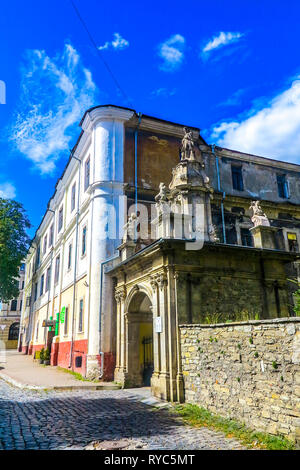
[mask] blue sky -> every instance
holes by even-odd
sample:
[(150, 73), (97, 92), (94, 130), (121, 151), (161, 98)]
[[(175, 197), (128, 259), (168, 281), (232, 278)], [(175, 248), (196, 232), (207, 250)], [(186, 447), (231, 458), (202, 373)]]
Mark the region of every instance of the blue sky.
[(116, 0), (112, 3), (93, 0), (74, 0), (98, 47), (102, 57), (108, 64), (125, 93), (119, 91), (93, 47), (69, 0), (55, 0), (44, 2), (33, 0), (21, 1), (13, 0), (1, 4), (0, 25), (0, 80), (6, 84), (6, 104), (0, 104), (0, 196), (13, 197), (23, 203), (33, 225), (31, 236), (38, 226), (54, 187), (80, 131), (78, 124), (85, 109), (92, 105), (110, 103), (131, 107), (143, 113), (201, 128), (203, 137), (209, 142), (240, 150), (293, 162), (300, 163), (300, 63), (299, 48), (300, 4), (298, 0), (284, 2), (263, 0), (175, 1), (127, 2)]

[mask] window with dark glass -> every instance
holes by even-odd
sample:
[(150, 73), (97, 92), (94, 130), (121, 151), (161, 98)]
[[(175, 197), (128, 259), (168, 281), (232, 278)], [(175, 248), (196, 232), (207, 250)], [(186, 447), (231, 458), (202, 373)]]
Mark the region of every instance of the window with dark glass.
[(49, 235), (49, 247), (53, 246), (54, 230), (54, 225), (52, 224), (50, 228)]
[(55, 260), (55, 271), (54, 280), (55, 284), (57, 284), (59, 279), (60, 260), (60, 255), (58, 255)]
[(71, 267), (72, 259), (72, 244), (69, 244), (68, 253), (68, 269), (72, 268)]
[(62, 228), (63, 224), (63, 207), (61, 207), (59, 211), (58, 222), (58, 232), (60, 232)]
[(37, 281), (34, 285), (34, 301), (38, 300), (37, 299), (38, 288), (38, 284)]
[(87, 229), (88, 228), (84, 227), (82, 233), (82, 256), (85, 255), (86, 251), (86, 241)]
[(78, 331), (81, 332), (83, 331), (83, 299), (81, 299), (79, 305), (79, 318), (78, 327)]
[(289, 251), (294, 252), (298, 252), (299, 250), (299, 248), (297, 240), (297, 234), (295, 233), (287, 233), (287, 237), (288, 243)]
[(40, 296), (43, 295), (44, 289), (44, 273), (41, 278), (40, 291)]
[(36, 269), (39, 265), (40, 261), (40, 245), (38, 245), (36, 255)]
[(279, 197), (284, 198), (288, 198), (289, 196), (289, 192), (288, 183), (286, 177), (286, 175), (282, 174), (277, 174), (277, 179), (278, 193)]
[(65, 312), (64, 327), (64, 334), (67, 335), (68, 333), (68, 323), (69, 309), (67, 306)]
[(89, 186), (90, 182), (90, 158), (88, 158), (85, 163), (85, 172), (84, 187), (85, 192), (86, 190)]
[(46, 277), (46, 283), (45, 292), (47, 292), (48, 291), (50, 287), (51, 275), (51, 270), (50, 266), (47, 270)]
[(16, 311), (17, 309), (17, 299), (16, 301), (15, 299), (11, 301), (11, 306), (10, 310), (12, 311)]
[(47, 236), (46, 234), (44, 238), (43, 249), (43, 254), (45, 254), (47, 249)]
[(249, 229), (247, 228), (242, 228), (240, 229), (241, 235), (241, 242), (243, 246), (253, 247), (253, 240), (252, 235)]
[(20, 300), (20, 311), (22, 311), (22, 300)]
[(20, 271), (25, 271), (25, 263), (22, 263), (20, 266)]
[(71, 194), (71, 211), (72, 213), (75, 208), (75, 204), (76, 190), (76, 183), (74, 183), (72, 187)]
[(241, 191), (243, 191), (243, 184), (242, 167), (240, 166), (236, 166), (232, 165), (231, 169), (232, 173), (232, 179), (233, 189)]

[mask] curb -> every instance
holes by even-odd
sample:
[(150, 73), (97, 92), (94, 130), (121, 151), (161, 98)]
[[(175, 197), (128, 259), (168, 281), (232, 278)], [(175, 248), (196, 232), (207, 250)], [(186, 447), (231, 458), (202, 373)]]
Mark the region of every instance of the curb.
[(102, 390), (117, 390), (121, 388), (119, 385), (109, 385), (104, 384), (97, 383), (99, 384), (85, 386), (83, 385), (50, 386), (44, 386), (32, 385), (20, 382), (12, 378), (5, 374), (0, 372), (0, 378), (6, 382), (18, 388), (23, 389), (39, 391), (53, 390), (58, 391), (65, 391), (88, 390), (97, 391)]

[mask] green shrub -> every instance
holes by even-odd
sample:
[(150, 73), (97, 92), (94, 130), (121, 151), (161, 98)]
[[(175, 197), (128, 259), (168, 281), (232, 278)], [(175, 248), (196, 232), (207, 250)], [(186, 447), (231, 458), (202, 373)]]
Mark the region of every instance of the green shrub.
[(40, 351), (40, 354), (39, 359), (43, 361), (44, 359), (45, 361), (45, 350), (43, 347)]

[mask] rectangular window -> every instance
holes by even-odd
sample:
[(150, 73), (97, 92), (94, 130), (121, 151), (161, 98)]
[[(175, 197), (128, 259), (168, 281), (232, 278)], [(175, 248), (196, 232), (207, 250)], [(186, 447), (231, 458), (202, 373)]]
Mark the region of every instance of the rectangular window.
[(54, 224), (52, 224), (50, 228), (49, 235), (49, 247), (53, 246), (54, 230)]
[(85, 192), (89, 186), (90, 182), (90, 158), (88, 158), (85, 163), (85, 172), (84, 187)]
[(75, 204), (76, 190), (76, 183), (74, 183), (72, 187), (71, 194), (71, 213), (73, 212), (75, 208)]
[(17, 299), (16, 301), (15, 299), (11, 301), (11, 306), (10, 310), (12, 311), (16, 311), (17, 309)]
[(63, 207), (61, 207), (59, 211), (58, 222), (58, 232), (60, 232), (62, 228), (63, 224)]
[(40, 296), (44, 295), (43, 294), (44, 288), (44, 273), (41, 278), (40, 291)]
[(236, 166), (232, 165), (231, 167), (232, 175), (232, 179), (233, 189), (240, 191), (243, 191), (243, 184), (242, 167), (240, 166)]
[(78, 327), (78, 331), (81, 332), (83, 331), (83, 299), (81, 299), (79, 305), (79, 318)]
[(46, 283), (45, 292), (47, 292), (48, 291), (50, 287), (51, 275), (51, 270), (50, 266), (47, 270), (46, 277)]
[(25, 263), (22, 263), (20, 266), (20, 271), (25, 271)]
[(47, 236), (46, 234), (44, 238), (43, 249), (43, 254), (45, 254), (47, 249)]
[(36, 270), (39, 265), (40, 263), (40, 245), (38, 245), (36, 255)]
[(243, 246), (253, 247), (253, 240), (252, 235), (249, 229), (245, 228), (241, 228), (240, 230), (241, 234), (241, 242)]
[(72, 268), (71, 267), (72, 261), (72, 245), (70, 242), (68, 252), (68, 269)]
[(58, 255), (55, 260), (55, 273), (54, 280), (55, 284), (57, 284), (59, 279), (60, 262), (60, 255)]
[(291, 252), (298, 252), (299, 250), (297, 239), (297, 234), (295, 233), (287, 233), (288, 245), (290, 253)]
[(36, 282), (34, 285), (34, 303), (37, 299), (38, 287), (38, 283)]
[(82, 256), (84, 256), (86, 252), (86, 241), (87, 229), (85, 226), (82, 231)]
[(286, 175), (282, 174), (277, 174), (277, 178), (278, 192), (279, 197), (284, 198), (289, 198), (289, 189), (288, 182), (286, 179)]
[(64, 335), (67, 335), (68, 333), (68, 323), (69, 309), (70, 308), (66, 307), (65, 312), (64, 328)]

